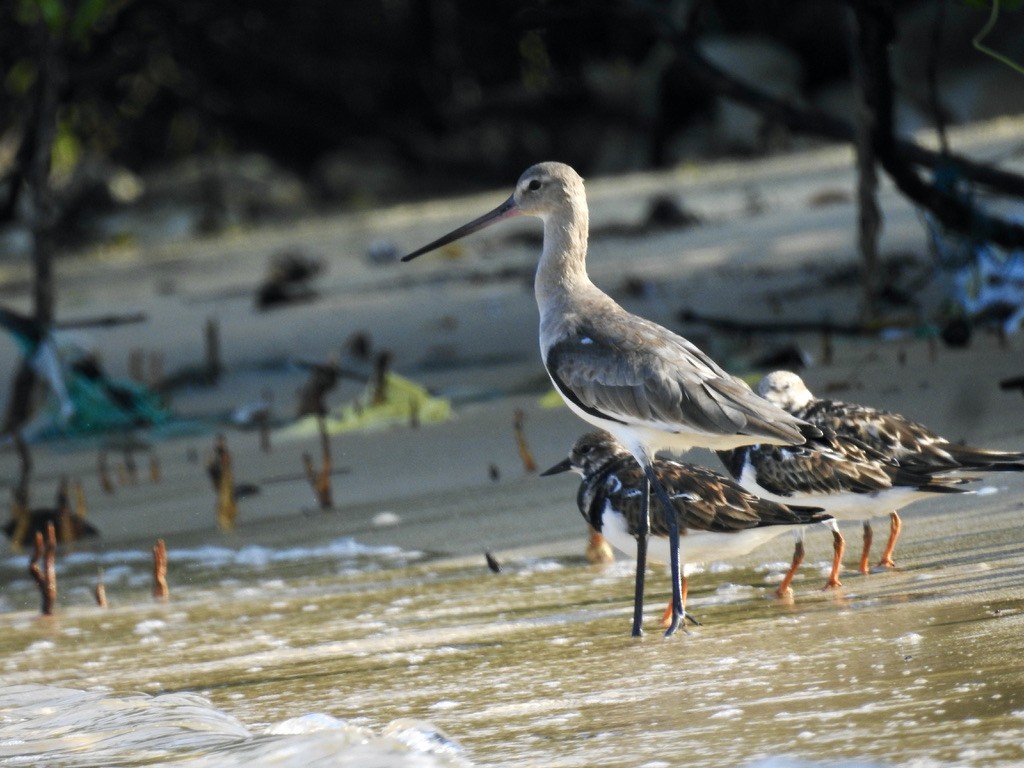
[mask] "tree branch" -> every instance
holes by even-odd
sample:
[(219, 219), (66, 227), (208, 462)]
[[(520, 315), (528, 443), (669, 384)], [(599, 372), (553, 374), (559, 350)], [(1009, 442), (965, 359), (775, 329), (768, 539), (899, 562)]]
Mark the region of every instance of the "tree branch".
[(955, 191), (923, 180), (902, 152), (900, 144), (895, 137), (892, 83), (890, 71), (889, 48), (895, 37), (891, 7), (877, 0), (852, 0), (852, 6), (856, 22), (856, 43), (864, 78), (865, 100), (875, 119), (870, 127), (872, 143), (879, 161), (901, 192), (910, 199), (929, 210), (943, 226), (980, 240), (993, 242), (1008, 248), (1024, 247), (1024, 227), (986, 214), (968, 200), (958, 197)]
[[(697, 34), (688, 27), (679, 32), (673, 31), (669, 33), (676, 45), (679, 56), (693, 77), (715, 93), (740, 103), (794, 132), (814, 135), (829, 140), (850, 143), (855, 142), (855, 127), (846, 121), (822, 111), (798, 106), (770, 95), (728, 73), (707, 59), (696, 46)], [(894, 137), (892, 141), (905, 162), (926, 167), (934, 171), (941, 168), (952, 168), (961, 176), (996, 193), (1024, 198), (1024, 177), (974, 161), (959, 154), (938, 152), (910, 141)], [(698, 14), (691, 14), (691, 23)]]

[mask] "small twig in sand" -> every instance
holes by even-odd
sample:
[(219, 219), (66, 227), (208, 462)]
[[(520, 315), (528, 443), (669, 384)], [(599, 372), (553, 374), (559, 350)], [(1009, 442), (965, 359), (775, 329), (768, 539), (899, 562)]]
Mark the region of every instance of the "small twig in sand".
[(156, 484), (161, 481), (161, 467), (159, 458), (156, 454), (152, 453), (150, 454), (149, 473), (151, 483)]
[(215, 383), (219, 378), (223, 370), (221, 360), (219, 330), (219, 325), (216, 319), (211, 317), (207, 319), (205, 330), (206, 368), (206, 379), (211, 383)]
[(315, 467), (312, 457), (309, 453), (303, 453), (303, 460), (307, 478), (313, 490), (321, 510), (328, 510), (333, 507), (332, 484), (331, 478), (332, 470), (332, 460), (329, 437), (323, 416), (318, 416), (317, 420), (320, 435), (322, 460), (319, 470)]
[(488, 566), (490, 570), (494, 573), (500, 573), (501, 569), (501, 565), (497, 559), (490, 551), (485, 552), (485, 558)]
[(387, 401), (387, 377), (392, 355), (387, 351), (383, 351), (377, 355), (374, 367), (372, 405), (380, 405)]
[(169, 598), (169, 590), (166, 577), (167, 571), (167, 559), (165, 543), (163, 539), (157, 539), (152, 549), (154, 569), (153, 574), (153, 584), (152, 595), (155, 600), (162, 601), (167, 601)]
[[(43, 615), (53, 615), (57, 592), (55, 565), (56, 543), (56, 532), (53, 524), (48, 522), (45, 536), (38, 530), (35, 535), (35, 545), (33, 554), (29, 564), (29, 572), (40, 591), (42, 602), (41, 611)], [(38, 564), (42, 560), (43, 568)]]
[(524, 471), (528, 474), (534, 474), (537, 470), (537, 466), (528, 446), (525, 438), (524, 429), (525, 413), (520, 409), (516, 409), (514, 413), (514, 419), (513, 424), (516, 441), (520, 456), (523, 463)]
[(98, 573), (97, 583), (94, 589), (94, 595), (97, 605), (102, 608), (108, 607), (104, 581), (104, 573), (102, 568), (99, 568)]
[(234, 530), (237, 513), (237, 505), (234, 486), (232, 458), (227, 448), (225, 437), (221, 433), (216, 437), (213, 456), (207, 462), (207, 470), (214, 484), (217, 495), (217, 521), (221, 530), (228, 531)]

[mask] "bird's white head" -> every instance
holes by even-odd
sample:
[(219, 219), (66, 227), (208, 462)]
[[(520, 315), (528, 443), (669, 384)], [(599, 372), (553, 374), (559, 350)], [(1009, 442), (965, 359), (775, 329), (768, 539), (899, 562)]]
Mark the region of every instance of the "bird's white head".
[(801, 378), (795, 373), (783, 370), (778, 370), (765, 375), (759, 383), (756, 390), (758, 394), (779, 407), (791, 413), (804, 407), (812, 401), (814, 397)]
[(521, 176), (512, 195), (495, 209), (403, 257), (401, 261), (407, 261), (485, 228), (499, 221), (519, 215), (535, 216), (545, 220), (552, 214), (581, 204), (585, 207), (585, 195), (583, 181), (573, 168), (565, 164), (556, 162), (543, 162), (530, 167)]
[(585, 199), (583, 178), (570, 166), (557, 162), (543, 162), (530, 167), (519, 178), (512, 199), (521, 214), (534, 216), (544, 219), (550, 214)]

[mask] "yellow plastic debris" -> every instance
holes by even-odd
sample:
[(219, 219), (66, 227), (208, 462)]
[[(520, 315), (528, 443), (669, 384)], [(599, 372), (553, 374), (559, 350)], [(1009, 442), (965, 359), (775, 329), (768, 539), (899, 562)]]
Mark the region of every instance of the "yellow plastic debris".
[[(326, 430), (330, 435), (353, 431), (379, 429), (399, 425), (441, 423), (451, 418), (451, 405), (449, 400), (431, 396), (427, 390), (420, 385), (400, 375), (387, 373), (379, 399), (372, 383), (355, 399), (330, 412), (324, 420)], [(305, 437), (320, 434), (316, 416), (305, 416), (283, 430), (283, 437)]]

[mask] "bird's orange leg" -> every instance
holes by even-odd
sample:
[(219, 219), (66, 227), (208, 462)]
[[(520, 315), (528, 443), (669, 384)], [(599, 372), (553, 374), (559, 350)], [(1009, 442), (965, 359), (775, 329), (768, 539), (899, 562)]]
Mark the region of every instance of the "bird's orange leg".
[(893, 511), (890, 516), (890, 535), (886, 546), (878, 565), (881, 567), (895, 568), (895, 564), (892, 557), (893, 552), (902, 527), (901, 520), (897, 512)]
[(791, 596), (792, 594), (791, 583), (794, 577), (803, 561), (805, 552), (803, 542), (799, 539), (795, 545), (793, 558), (789, 569), (780, 583), (776, 590), (776, 595), (781, 598)]
[(824, 589), (834, 589), (842, 586), (839, 577), (842, 559), (845, 549), (845, 540), (837, 528), (833, 528), (834, 545), (833, 543), (834, 552), (832, 566), (829, 577)]
[[(673, 611), (672, 597), (670, 596), (667, 608), (662, 617), (661, 624), (662, 628), (667, 628), (672, 625)], [(688, 577), (682, 575), (681, 580), (681, 593), (684, 619), (686, 615), (685, 608), (688, 590)], [(685, 623), (684, 630), (685, 632)]]
[(868, 575), (870, 569), (869, 564), (869, 553), (873, 537), (873, 533), (871, 525), (869, 521), (865, 521), (863, 525), (864, 530), (863, 539), (863, 548), (859, 566), (860, 573), (864, 575)]
[(585, 552), (585, 556), (590, 563), (597, 565), (604, 565), (614, 562), (614, 555), (609, 544), (601, 532), (597, 531), (593, 527), (589, 527), (589, 537)]

